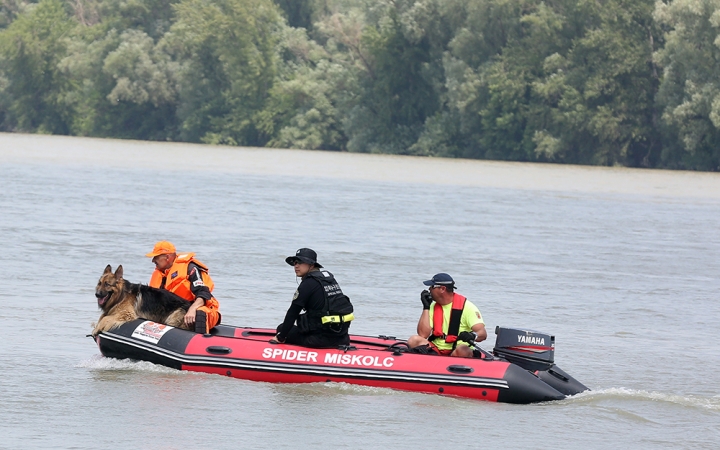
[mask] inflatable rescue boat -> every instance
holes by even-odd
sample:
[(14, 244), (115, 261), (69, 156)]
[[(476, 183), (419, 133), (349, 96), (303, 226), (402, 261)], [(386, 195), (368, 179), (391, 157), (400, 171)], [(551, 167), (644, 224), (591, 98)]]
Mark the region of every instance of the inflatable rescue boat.
[(338, 382), (509, 403), (530, 403), (562, 399), (589, 389), (554, 365), (554, 336), (534, 331), (497, 327), (496, 342), (492, 354), (476, 347), (474, 359), (410, 353), (407, 343), (392, 336), (352, 336), (350, 345), (332, 349), (314, 349), (284, 344), (272, 344), (267, 342), (276, 334), (275, 330), (235, 327), (221, 324), (205, 335), (145, 320), (138, 319), (95, 337), (101, 353), (107, 357), (147, 361), (176, 369), (210, 373), (248, 380), (284, 383)]

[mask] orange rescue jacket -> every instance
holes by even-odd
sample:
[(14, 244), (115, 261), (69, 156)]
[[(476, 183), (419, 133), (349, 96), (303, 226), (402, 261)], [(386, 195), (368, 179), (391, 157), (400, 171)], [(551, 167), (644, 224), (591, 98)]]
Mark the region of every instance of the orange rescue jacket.
[[(202, 277), (204, 283), (212, 293), (214, 287), (214, 283), (208, 273), (208, 269), (205, 265), (194, 258), (194, 253), (185, 253), (177, 255), (172, 267), (163, 273), (156, 268), (151, 277), (149, 285), (155, 288), (159, 288), (162, 286), (163, 278), (165, 278), (165, 285), (163, 288), (191, 302), (195, 300), (195, 297), (191, 290), (191, 284), (188, 278), (188, 266), (191, 262), (197, 265), (204, 273)], [(212, 303), (219, 306), (214, 298), (206, 301), (206, 306), (211, 307)]]

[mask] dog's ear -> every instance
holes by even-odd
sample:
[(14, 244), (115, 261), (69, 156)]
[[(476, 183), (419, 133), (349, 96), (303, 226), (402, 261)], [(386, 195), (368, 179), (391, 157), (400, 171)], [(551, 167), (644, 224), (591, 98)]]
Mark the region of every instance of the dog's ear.
[(106, 274), (111, 273), (112, 271), (111, 265), (108, 264), (105, 269), (103, 273), (103, 275)]
[(123, 269), (122, 265), (119, 265), (116, 270), (114, 275), (116, 279), (122, 279), (123, 275)]

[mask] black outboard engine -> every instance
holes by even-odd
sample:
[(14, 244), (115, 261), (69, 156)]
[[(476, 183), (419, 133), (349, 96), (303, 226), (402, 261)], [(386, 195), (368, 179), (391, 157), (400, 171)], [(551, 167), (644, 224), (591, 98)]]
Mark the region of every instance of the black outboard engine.
[(495, 331), (496, 335), (496, 342), (493, 350), (493, 354), (532, 372), (539, 371), (545, 371), (551, 368), (554, 364), (555, 337), (538, 331), (507, 328), (497, 326)]

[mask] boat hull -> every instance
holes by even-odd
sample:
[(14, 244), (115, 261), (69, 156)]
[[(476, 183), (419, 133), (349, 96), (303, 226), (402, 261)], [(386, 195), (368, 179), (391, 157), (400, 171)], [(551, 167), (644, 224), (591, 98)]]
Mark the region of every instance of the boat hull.
[(218, 326), (211, 335), (203, 335), (139, 319), (97, 336), (96, 341), (102, 354), (108, 357), (141, 360), (177, 369), (208, 373), (255, 381), (290, 383), (336, 382), (510, 403), (530, 403), (562, 399), (566, 396), (528, 371), (506, 361), (458, 358), (407, 353), (405, 343), (392, 337), (352, 336), (350, 346), (338, 349), (312, 349), (283, 344), (269, 344), (269, 340), (275, 334), (275, 330)]

